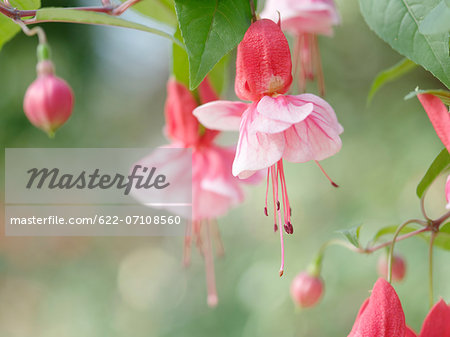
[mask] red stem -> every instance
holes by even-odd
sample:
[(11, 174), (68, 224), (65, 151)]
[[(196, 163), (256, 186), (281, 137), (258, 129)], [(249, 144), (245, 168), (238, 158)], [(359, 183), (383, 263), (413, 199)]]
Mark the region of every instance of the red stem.
[[(141, 1), (142, 0), (129, 0), (117, 6), (112, 6), (90, 7), (68, 7), (63, 9), (78, 10), (105, 13), (109, 15), (117, 16), (120, 15), (128, 9), (128, 8)], [(6, 7), (3, 3), (0, 2), (0, 13), (1, 13), (15, 20), (26, 17), (34, 17), (38, 10), (20, 10), (13, 8)]]

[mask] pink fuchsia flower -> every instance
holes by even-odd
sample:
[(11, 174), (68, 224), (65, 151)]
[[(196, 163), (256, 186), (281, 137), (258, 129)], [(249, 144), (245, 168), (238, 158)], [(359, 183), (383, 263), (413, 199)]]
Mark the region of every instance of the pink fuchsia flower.
[(450, 306), (446, 304), (444, 300), (440, 299), (431, 309), (428, 314), (423, 323), (421, 331), (419, 335), (416, 335), (414, 331), (408, 328), (408, 330), (405, 336), (406, 337), (450, 337)]
[(348, 337), (391, 337), (396, 336), (401, 337), (405, 336), (406, 332), (405, 316), (399, 299), (393, 287), (383, 278), (379, 278), (375, 284), (369, 298), (364, 302), (359, 311), (352, 329)]
[(26, 92), (24, 99), (23, 107), (26, 115), (32, 124), (46, 132), (49, 136), (53, 136), (55, 131), (65, 123), (71, 115), (74, 103), (74, 99), (73, 92), (69, 85), (62, 79), (55, 76), (53, 63), (49, 60), (43, 60), (38, 63), (37, 68), (38, 77), (29, 87)]
[[(235, 147), (222, 147), (215, 144), (215, 138), (220, 132), (204, 128), (192, 114), (193, 109), (199, 105), (193, 95), (185, 86), (174, 79), (170, 79), (167, 85), (168, 94), (165, 107), (165, 115), (166, 121), (165, 134), (173, 142), (165, 147), (186, 149), (186, 151), (192, 151), (192, 162), (178, 161), (179, 153), (169, 152), (164, 158), (158, 157), (157, 151), (142, 160), (137, 164), (149, 167), (153, 166), (156, 161), (158, 168), (165, 172), (178, 172), (172, 176), (183, 175), (192, 170), (192, 214), (189, 214), (190, 223), (186, 229), (184, 256), (185, 266), (190, 264), (191, 246), (193, 239), (205, 259), (206, 274), (208, 294), (207, 303), (211, 306), (217, 305), (218, 301), (214, 271), (214, 262), (212, 248), (212, 238), (216, 238), (218, 254), (223, 254), (223, 248), (215, 219), (226, 214), (230, 208), (237, 205), (243, 201), (244, 195), (241, 186), (242, 182), (231, 174), (231, 170), (235, 152)], [(202, 104), (218, 98), (207, 79), (198, 87), (198, 95)]]
[[(399, 282), (403, 280), (405, 276), (406, 272), (406, 263), (404, 258), (400, 255), (394, 254), (393, 258), (392, 271), (392, 281)], [(377, 265), (377, 270), (379, 275), (387, 279), (388, 275), (388, 258), (386, 255), (382, 255), (379, 259)]]
[(324, 288), (322, 279), (318, 276), (314, 276), (306, 272), (301, 272), (294, 278), (291, 284), (290, 288), (291, 298), (295, 304), (302, 308), (307, 308), (316, 305), (322, 296)]
[(333, 0), (267, 0), (264, 9), (261, 14), (262, 17), (270, 19), (274, 21), (280, 20), (282, 29), (292, 34), (296, 39), (296, 46), (294, 55), (295, 59), (295, 64), (299, 71), (298, 83), (300, 92), (304, 92), (307, 80), (314, 80), (317, 74), (318, 79), (319, 89), (322, 95), (324, 94), (324, 86), (322, 69), (317, 39), (317, 35), (324, 35), (331, 36), (333, 33), (333, 26), (339, 24), (340, 20)]
[(417, 96), (428, 116), (438, 136), (446, 148), (450, 153), (450, 113), (448, 107), (437, 97), (431, 94), (418, 94)]
[(445, 195), (447, 203), (446, 208), (449, 209), (450, 209), (450, 174), (447, 178), (446, 184), (445, 187)]
[[(272, 183), (272, 195), (274, 203), (274, 231), (283, 222), (286, 233), (292, 234), (291, 211), (283, 165), (283, 159), (294, 162), (320, 161), (336, 153), (341, 149), (340, 135), (343, 131), (331, 106), (322, 99), (314, 95), (308, 94), (293, 96), (285, 95), (292, 82), (291, 72), (292, 66), (288, 43), (279, 26), (270, 20), (264, 19), (252, 24), (239, 45), (237, 53), (235, 90), (240, 99), (254, 101), (250, 103), (223, 101), (215, 101), (196, 108), (193, 113), (206, 128), (221, 130), (239, 130), (240, 134), (232, 170), (234, 175), (244, 179), (263, 169), (267, 169), (267, 181), (265, 213), (267, 214), (269, 183)], [(280, 275), (283, 274), (284, 258), (283, 231), (280, 229), (281, 251), (281, 260)]]

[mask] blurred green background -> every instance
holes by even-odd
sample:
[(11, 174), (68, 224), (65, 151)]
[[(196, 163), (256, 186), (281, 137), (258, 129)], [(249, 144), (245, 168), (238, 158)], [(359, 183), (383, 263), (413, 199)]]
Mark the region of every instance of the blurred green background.
[[(368, 108), (365, 104), (370, 84), (377, 72), (397, 62), (401, 57), (374, 35), (364, 23), (356, 0), (341, 0), (336, 2), (342, 17), (342, 24), (336, 28), (334, 37), (320, 39), (328, 99), (345, 129), (341, 153), (321, 163), (341, 187), (334, 190), (313, 163), (286, 165), (288, 186), (293, 210), (294, 235), (286, 237), (286, 274), (279, 279), (279, 236), (272, 231), (273, 224), (263, 214), (265, 186), (261, 185), (247, 190), (247, 202), (218, 221), (226, 251), (225, 258), (215, 260), (220, 305), (214, 309), (207, 308), (203, 260), (196, 251), (193, 255), (193, 264), (186, 270), (181, 264), (183, 238), (32, 238), (0, 237), (0, 337), (187, 336), (347, 336), (359, 308), (377, 278), (376, 262), (381, 252), (368, 256), (361, 256), (338, 247), (330, 247), (325, 257), (323, 272), (326, 290), (321, 303), (313, 309), (300, 311), (295, 308), (289, 296), (289, 285), (295, 275), (306, 267), (323, 241), (339, 235), (336, 230), (363, 224), (362, 241), (366, 242), (378, 228), (421, 216), (414, 188), (442, 146), (417, 99), (404, 101), (403, 97), (418, 85), (422, 88), (439, 88), (441, 84), (421, 68), (382, 89)], [(170, 42), (148, 34), (124, 29), (53, 23), (43, 25), (50, 41), (57, 73), (71, 84), (76, 94), (76, 107), (70, 121), (57, 132), (56, 138), (52, 140), (29, 123), (22, 110), (22, 101), (26, 88), (35, 78), (35, 51), (37, 40), (20, 34), (0, 51), (0, 136), (2, 147), (153, 147), (166, 143), (162, 133), (165, 84), (169, 75)], [(407, 279), (395, 286), (403, 304), (408, 324), (418, 331), (428, 310), (427, 277), (427, 245), (421, 239), (414, 238), (398, 244), (397, 249), (408, 259)], [(435, 249), (435, 293), (448, 301), (450, 297), (448, 252)], [(435, 218), (444, 212), (444, 177), (437, 181), (428, 194), (426, 207)], [(237, 134), (226, 134), (222, 140), (226, 143), (237, 141)], [(61, 5), (58, 1), (43, 1), (43, 5)], [(234, 98), (231, 81), (227, 99)], [(137, 15), (127, 14), (130, 19), (142, 20)]]

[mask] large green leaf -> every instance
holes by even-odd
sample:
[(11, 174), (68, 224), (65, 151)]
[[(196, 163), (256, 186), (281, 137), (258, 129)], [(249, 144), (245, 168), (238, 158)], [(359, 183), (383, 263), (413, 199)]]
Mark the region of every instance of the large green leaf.
[[(177, 20), (173, 0), (142, 0), (136, 4), (131, 7), (131, 9), (137, 11), (142, 14), (158, 21), (169, 25), (176, 28)], [(123, 2), (127, 0), (121, 0)]]
[(421, 65), (443, 82), (450, 89), (449, 35), (449, 32), (431, 35), (425, 35), (419, 32), (419, 27), (421, 20), (429, 14), (441, 1), (439, 0), (359, 0), (362, 13), (366, 21), (372, 30), (394, 49), (414, 62)]
[(189, 58), (190, 86), (191, 91), (199, 85), (203, 79), (219, 60), (236, 46), (242, 39), (251, 22), (251, 12), (248, 0), (175, 0), (176, 11), (180, 27)]
[(370, 103), (372, 99), (375, 94), (383, 85), (396, 79), (407, 73), (413, 69), (417, 66), (414, 62), (406, 58), (405, 58), (393, 66), (379, 73), (373, 82), (368, 96), (368, 103)]
[[(20, 27), (16, 24), (8, 17), (4, 15), (0, 14), (0, 50), (3, 45), (11, 39), (20, 31)], [(29, 10), (38, 9), (41, 5), (40, 0), (11, 0), (10, 2), (12, 6), (21, 10)]]
[(37, 11), (36, 16), (36, 20), (40, 21), (63, 22), (70, 22), (86, 24), (104, 25), (121, 27), (134, 29), (148, 32), (167, 38), (180, 45), (182, 44), (173, 36), (163, 31), (144, 25), (132, 22), (102, 13), (69, 9), (61, 8), (44, 8)]
[(450, 168), (450, 155), (448, 151), (444, 148), (434, 160), (424, 176), (417, 187), (416, 194), (421, 199), (425, 192), (428, 188), (441, 173), (444, 172)]
[(420, 24), (419, 31), (423, 34), (434, 34), (445, 33), (450, 31), (450, 7), (446, 4), (445, 0), (442, 0), (433, 10), (432, 9)]

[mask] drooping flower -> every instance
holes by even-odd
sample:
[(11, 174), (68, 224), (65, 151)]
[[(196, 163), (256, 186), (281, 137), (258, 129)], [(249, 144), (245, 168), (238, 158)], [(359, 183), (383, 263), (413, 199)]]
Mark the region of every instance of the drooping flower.
[[(221, 130), (239, 130), (240, 134), (232, 170), (233, 175), (243, 178), (248, 178), (258, 170), (267, 169), (267, 181), (265, 214), (268, 215), (269, 184), (272, 185), (274, 228), (275, 232), (283, 222), (286, 233), (293, 234), (293, 227), (291, 221), (291, 206), (289, 202), (283, 164), (283, 160), (295, 162), (319, 161), (337, 153), (341, 147), (340, 135), (343, 131), (331, 106), (321, 98), (311, 94), (304, 94), (295, 96), (285, 95), (292, 82), (291, 70), (292, 66), (288, 43), (279, 26), (270, 20), (264, 19), (255, 22), (250, 26), (237, 50), (235, 91), (238, 97), (253, 103), (225, 101), (215, 101), (196, 108), (193, 113), (206, 128)], [(280, 277), (283, 273), (284, 256), (283, 231), (280, 229), (281, 253)]]
[[(398, 254), (394, 254), (393, 258), (392, 271), (392, 281), (397, 282), (402, 281), (406, 273), (406, 263), (404, 258)], [(388, 258), (386, 255), (382, 255), (379, 259), (377, 265), (377, 270), (379, 275), (387, 279), (388, 275)]]
[(290, 289), (291, 297), (295, 304), (302, 308), (307, 308), (316, 305), (322, 296), (324, 287), (322, 279), (318, 276), (314, 276), (307, 272), (301, 272), (294, 278), (291, 284)]
[(55, 75), (53, 63), (49, 60), (41, 60), (37, 66), (37, 78), (27, 89), (24, 99), (23, 107), (26, 115), (32, 124), (49, 134), (49, 136), (53, 136), (54, 132), (68, 120), (71, 115), (74, 103), (74, 98), (72, 90), (68, 84), (62, 79)]
[[(164, 147), (184, 149), (192, 152), (192, 162), (178, 161), (179, 153), (168, 152), (164, 158), (158, 157), (155, 152), (137, 163), (145, 167), (152, 167), (156, 161), (159, 169), (165, 172), (175, 170), (183, 175), (192, 170), (192, 213), (188, 215), (190, 221), (186, 230), (184, 254), (184, 265), (190, 264), (191, 244), (193, 240), (204, 257), (205, 261), (208, 296), (207, 301), (208, 305), (213, 306), (217, 305), (218, 301), (215, 281), (212, 238), (216, 239), (216, 250), (219, 255), (223, 253), (223, 248), (215, 219), (226, 214), (230, 208), (237, 205), (243, 201), (244, 196), (239, 179), (232, 176), (231, 169), (235, 153), (235, 147), (222, 147), (214, 143), (215, 139), (220, 132), (204, 128), (192, 114), (193, 109), (199, 105), (192, 94), (185, 86), (174, 79), (170, 79), (167, 85), (168, 94), (165, 107), (165, 116), (166, 120), (165, 133), (172, 143)], [(198, 95), (202, 103), (209, 102), (218, 98), (207, 79), (198, 87)], [(135, 191), (134, 195), (139, 199), (139, 191)]]
[(445, 195), (447, 203), (446, 208), (450, 210), (450, 174), (447, 178), (446, 184), (445, 187)]
[(362, 305), (356, 319), (353, 327), (348, 337), (446, 337), (450, 337), (450, 306), (445, 303), (442, 299), (433, 306), (424, 321), (420, 334), (418, 335), (410, 328), (406, 326), (404, 313), (399, 299), (394, 289), (388, 282), (379, 277), (373, 288), (371, 296)]
[(450, 113), (448, 107), (437, 97), (431, 94), (418, 94), (417, 96), (428, 116), (438, 136), (446, 148), (450, 153)]
[(405, 336), (406, 330), (405, 318), (400, 301), (393, 287), (383, 278), (379, 278), (375, 284), (369, 298), (364, 302), (359, 311), (352, 329), (348, 337), (401, 337)]
[(428, 314), (423, 323), (421, 331), (418, 337), (450, 337), (450, 306), (441, 298), (431, 309)]
[(296, 38), (295, 56), (295, 66), (298, 67), (299, 77), (298, 83), (300, 92), (304, 92), (307, 80), (313, 80), (317, 75), (319, 89), (322, 96), (324, 93), (324, 86), (322, 68), (317, 38), (317, 35), (322, 35), (331, 36), (333, 33), (333, 26), (338, 24), (340, 20), (335, 4), (333, 0), (267, 0), (261, 16), (276, 21), (280, 19), (282, 29), (290, 33)]

